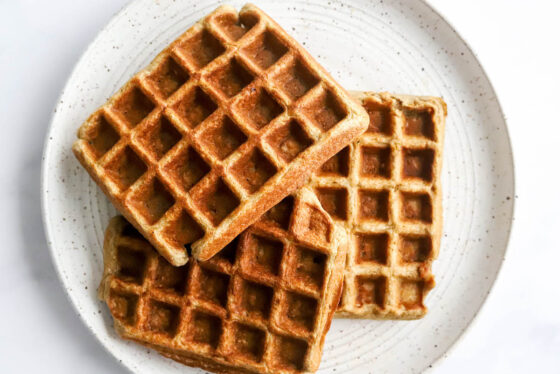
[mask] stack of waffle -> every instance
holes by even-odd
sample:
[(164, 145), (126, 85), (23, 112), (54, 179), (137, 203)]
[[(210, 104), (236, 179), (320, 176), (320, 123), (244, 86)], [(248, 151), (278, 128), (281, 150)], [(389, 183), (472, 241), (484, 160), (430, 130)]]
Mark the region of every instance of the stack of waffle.
[(440, 181), (445, 103), (437, 98), (368, 93), (348, 93), (296, 42), (269, 17), (251, 4), (239, 11), (224, 5), (190, 28), (128, 82), (81, 126), (73, 150), (81, 163), (123, 216), (115, 217), (108, 225), (104, 246), (104, 273), (98, 296), (108, 304), (118, 335), (145, 345), (179, 362), (217, 372), (239, 373), (314, 372), (319, 366), (323, 343), (335, 311), (337, 316), (378, 319), (415, 319), (426, 314), (425, 297), (434, 284), (431, 265), (438, 252), (441, 233), (441, 196)]

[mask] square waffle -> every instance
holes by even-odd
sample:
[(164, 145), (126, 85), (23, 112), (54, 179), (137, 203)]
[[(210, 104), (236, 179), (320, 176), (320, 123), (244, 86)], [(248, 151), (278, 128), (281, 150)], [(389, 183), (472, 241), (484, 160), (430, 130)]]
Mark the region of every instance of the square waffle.
[(330, 76), (309, 54), (269, 17), (253, 5), (247, 5), (238, 13), (230, 6), (221, 6), (189, 29), (156, 57), (148, 67), (138, 73), (86, 121), (79, 130), (73, 149), (77, 158), (116, 207), (169, 262), (177, 266), (187, 263), (189, 248), (196, 259), (207, 260), (225, 246), (269, 209), (306, 182), (310, 174), (367, 128), (367, 114)]
[(106, 302), (113, 317), (116, 330), (124, 338), (136, 341), (180, 362), (220, 373), (239, 372), (264, 373), (311, 373), (318, 368), (325, 336), (340, 298), (347, 243), (345, 230), (334, 222), (324, 210), (311, 190), (304, 188), (293, 195), (288, 196), (213, 258), (205, 262), (194, 260), (181, 267), (171, 266), (121, 215), (112, 219), (106, 232), (104, 247), (104, 273), (98, 295)]
[(369, 128), (362, 136), (325, 163), (313, 177), (311, 183), (323, 207), (335, 221), (343, 224), (348, 234), (349, 246), (345, 271), (343, 293), (337, 316), (379, 319), (414, 319), (422, 317), (428, 311), (424, 304), (425, 297), (435, 284), (431, 269), (432, 262), (438, 255), (442, 227), (441, 186), (440, 180), (446, 111), (446, 105), (441, 98), (354, 92), (354, 96), (359, 100), (370, 116)]

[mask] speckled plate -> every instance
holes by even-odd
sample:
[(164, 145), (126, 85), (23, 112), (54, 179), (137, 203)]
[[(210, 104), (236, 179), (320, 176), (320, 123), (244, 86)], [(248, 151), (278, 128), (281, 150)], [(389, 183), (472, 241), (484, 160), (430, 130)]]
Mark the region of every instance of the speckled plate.
[[(420, 372), (430, 367), (450, 349), (478, 313), (494, 282), (504, 257), (512, 219), (514, 188), (513, 161), (506, 125), (495, 93), (474, 54), (451, 26), (422, 0), (286, 1), (257, 1), (257, 3), (308, 49), (347, 89), (443, 96), (448, 104), (449, 113), (446, 131), (443, 176), (444, 200), (444, 231), (440, 255), (434, 267), (437, 285), (427, 299), (429, 313), (423, 320), (406, 322), (348, 320), (335, 320), (328, 334), (320, 372), (400, 372)], [(190, 370), (145, 349), (117, 338), (109, 312), (95, 295), (102, 272), (102, 245), (104, 228), (115, 211), (70, 152), (78, 126), (135, 72), (147, 64), (160, 50), (197, 20), (219, 5), (216, 1), (137, 0), (126, 7), (104, 28), (79, 61), (65, 88), (53, 118), (45, 149), (43, 168), (43, 215), (52, 255), (64, 286), (83, 321), (104, 346), (129, 369), (138, 373), (184, 373)], [(241, 8), (242, 2), (232, 1), (233, 5)]]

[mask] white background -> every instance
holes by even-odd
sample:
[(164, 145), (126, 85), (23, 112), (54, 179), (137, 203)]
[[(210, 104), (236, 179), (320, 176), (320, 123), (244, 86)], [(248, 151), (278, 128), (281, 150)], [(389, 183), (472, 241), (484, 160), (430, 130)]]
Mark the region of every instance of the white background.
[[(560, 157), (557, 149), (560, 145), (559, 93), (560, 79), (560, 3), (554, 0), (523, 1), (499, 0), (490, 1), (480, 0), (461, 1), (431, 0), (431, 4), (447, 18), (474, 49), (493, 82), (506, 114), (514, 151), (516, 170), (516, 219), (505, 263), (494, 289), (474, 324), (450, 354), (434, 369), (436, 373), (492, 372), (497, 373), (560, 373), (560, 235)], [(55, 371), (59, 373), (123, 373), (127, 372), (92, 337), (73, 310), (58, 280), (50, 258), (41, 221), (39, 189), (42, 146), (51, 114), (61, 90), (73, 66), (88, 44), (127, 0), (60, 0), (56, 1), (0, 0), (0, 159), (3, 165), (0, 169), (0, 247), (0, 373)]]

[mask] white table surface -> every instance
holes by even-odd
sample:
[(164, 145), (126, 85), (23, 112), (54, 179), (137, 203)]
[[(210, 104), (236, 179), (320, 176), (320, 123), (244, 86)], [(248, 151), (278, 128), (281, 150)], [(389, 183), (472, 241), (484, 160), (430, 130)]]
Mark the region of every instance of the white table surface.
[[(518, 0), (471, 1), (430, 0), (432, 4), (451, 22), (476, 52), (494, 84), (506, 114), (513, 144), (516, 167), (516, 217), (507, 257), (496, 285), (482, 311), (464, 337), (435, 369), (436, 373), (458, 373), (489, 372), (495, 373), (560, 372), (560, 243), (557, 233), (560, 229), (560, 170), (559, 166), (560, 120), (553, 115), (558, 112), (560, 77), (560, 2), (553, 0), (524, 1)], [(0, 0), (0, 159), (4, 161), (0, 171), (0, 236), (5, 239), (0, 246), (0, 293), (3, 299), (0, 311), (0, 373), (56, 372), (61, 373), (126, 373), (125, 369), (97, 343), (75, 313), (60, 284), (51, 261), (41, 220), (40, 203), (40, 169), (43, 141), (54, 105), (73, 66), (87, 45), (127, 0), (60, 0), (56, 1)]]

